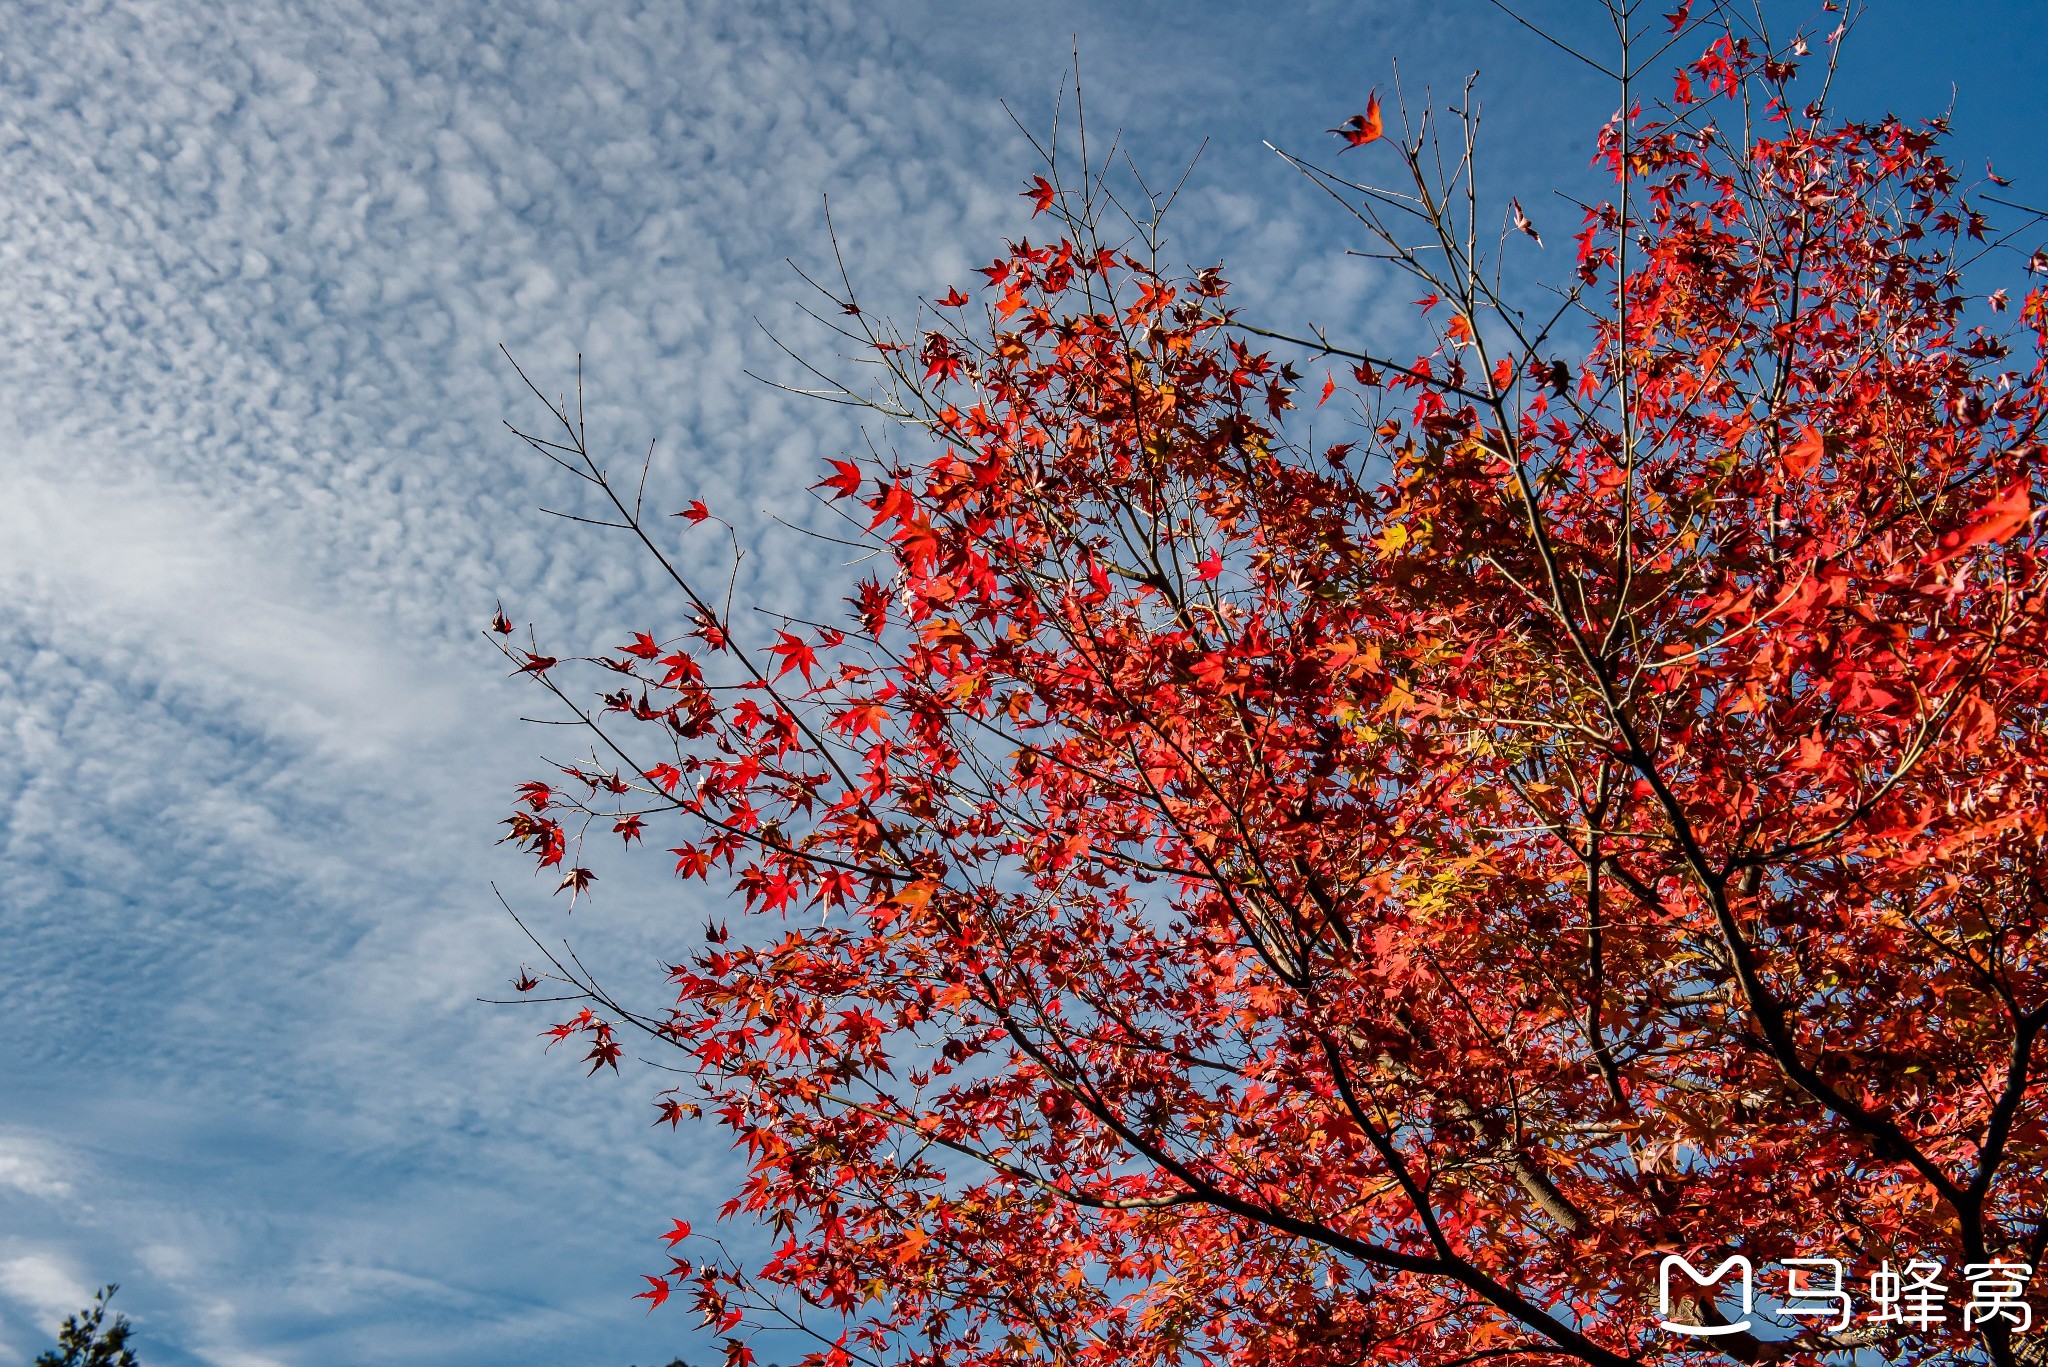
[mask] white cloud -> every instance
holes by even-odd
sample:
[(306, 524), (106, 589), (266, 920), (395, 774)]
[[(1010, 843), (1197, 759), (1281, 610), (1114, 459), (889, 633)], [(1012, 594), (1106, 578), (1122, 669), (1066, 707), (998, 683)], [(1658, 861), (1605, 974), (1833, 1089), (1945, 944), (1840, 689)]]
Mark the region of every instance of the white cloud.
[[(900, 299), (1012, 209), (961, 149), (1001, 130), (1000, 110), (892, 57), (896, 34), (854, 6), (468, 7), (232, 0), (224, 6), (12, 7), (0, 20), (0, 45), (40, 61), (0, 65), (0, 268), (0, 599), (0, 916), (22, 984), (0, 1006), (14, 1049), (0, 1073), (22, 1141), (0, 1149), (0, 1222), (20, 1232), (0, 1285), (42, 1332), (103, 1278), (147, 1327), (150, 1362), (499, 1363), (612, 1344), (621, 1362), (679, 1348), (678, 1328), (631, 1315), (632, 1273), (659, 1254), (648, 1203), (685, 1198), (728, 1160), (648, 1138), (647, 1079), (584, 1083), (533, 1039), (540, 1021), (475, 1006), (523, 957), (484, 883), (520, 870), (488, 846), (502, 796), (550, 742), (519, 730), (503, 667), (474, 636), (499, 595), (581, 647), (609, 632), (646, 586), (640, 567), (531, 512), (560, 494), (497, 426), (525, 409), (494, 346), (504, 340), (553, 388), (587, 355), (593, 426), (616, 449), (662, 437), (657, 476), (748, 514), (807, 473), (834, 415), (788, 406), (738, 373), (758, 356), (750, 319), (791, 320), (788, 254), (816, 263), (824, 247), (819, 195), (888, 268), (871, 278)], [(653, 966), (675, 893), (640, 907), (624, 877), (578, 923), (613, 962)], [(756, 587), (799, 592), (816, 557), (802, 550), (767, 564)], [(928, 162), (913, 193), (896, 174)]]
[(140, 655), (161, 675), (204, 690), (276, 739), (295, 741), (315, 751), (357, 762), (391, 762), (407, 744), (445, 731), (460, 713), (461, 699), (449, 683), (427, 677), (419, 659), (346, 602), (314, 582), (274, 544), (265, 544), (229, 514), (189, 491), (136, 481), (120, 484), (36, 473), (65, 464), (46, 456), (24, 460), (0, 509), (0, 588), (19, 613), (35, 613), (99, 651)]
[(59, 1162), (44, 1145), (24, 1136), (0, 1134), (0, 1186), (38, 1199), (57, 1200), (70, 1197), (75, 1189), (64, 1176)]
[(53, 1254), (38, 1251), (0, 1258), (0, 1295), (26, 1308), (38, 1322), (53, 1324), (89, 1305), (94, 1293)]

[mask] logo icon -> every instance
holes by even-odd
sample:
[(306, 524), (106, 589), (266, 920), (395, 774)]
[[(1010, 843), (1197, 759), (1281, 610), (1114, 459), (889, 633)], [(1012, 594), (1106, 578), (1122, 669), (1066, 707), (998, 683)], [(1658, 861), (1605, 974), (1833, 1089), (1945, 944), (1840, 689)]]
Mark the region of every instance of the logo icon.
[[(1670, 1332), (1698, 1336), (1715, 1336), (1745, 1332), (1751, 1328), (1748, 1317), (1753, 1307), (1753, 1268), (1747, 1257), (1741, 1255), (1731, 1256), (1710, 1273), (1703, 1273), (1680, 1255), (1668, 1255), (1661, 1260), (1659, 1271), (1659, 1299), (1660, 1327)], [(1716, 1287), (1733, 1270), (1738, 1271), (1742, 1319), (1736, 1322), (1716, 1325), (1672, 1321), (1671, 1285), (1673, 1269), (1680, 1269), (1695, 1288)]]

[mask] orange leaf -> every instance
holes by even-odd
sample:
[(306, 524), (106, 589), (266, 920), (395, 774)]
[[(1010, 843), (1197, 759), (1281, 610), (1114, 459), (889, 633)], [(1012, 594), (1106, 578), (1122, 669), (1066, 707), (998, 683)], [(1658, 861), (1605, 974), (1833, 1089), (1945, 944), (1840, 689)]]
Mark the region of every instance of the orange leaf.
[(900, 1265), (915, 1259), (929, 1241), (929, 1237), (921, 1228), (911, 1227), (905, 1231), (903, 1241), (898, 1247), (893, 1259)]
[(899, 905), (914, 911), (923, 909), (929, 903), (937, 885), (923, 880), (909, 884), (895, 895), (894, 901)]
[(1347, 145), (1346, 150), (1376, 141), (1384, 135), (1379, 102), (1375, 91), (1369, 95), (1366, 113), (1355, 115), (1337, 128), (1328, 130), (1345, 138)]

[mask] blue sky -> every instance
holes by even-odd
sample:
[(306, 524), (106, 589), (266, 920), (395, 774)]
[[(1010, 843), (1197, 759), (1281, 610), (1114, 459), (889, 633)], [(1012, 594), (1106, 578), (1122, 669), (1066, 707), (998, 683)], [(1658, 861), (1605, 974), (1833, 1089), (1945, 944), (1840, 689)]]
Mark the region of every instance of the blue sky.
[[(645, 987), (708, 902), (658, 876), (607, 881), (572, 921), (492, 838), (513, 782), (536, 773), (547, 738), (517, 721), (526, 697), (475, 633), (498, 600), (572, 650), (593, 649), (650, 620), (650, 585), (631, 556), (534, 511), (561, 490), (498, 426), (528, 416), (497, 344), (558, 385), (584, 355), (594, 433), (622, 454), (660, 438), (654, 485), (673, 507), (702, 496), (757, 542), (742, 595), (787, 606), (830, 596), (836, 565), (772, 524), (855, 433), (845, 415), (745, 379), (782, 365), (753, 320), (829, 355), (794, 311), (804, 291), (786, 263), (827, 263), (823, 197), (870, 306), (902, 316), (1027, 229), (1016, 189), (1035, 168), (998, 101), (1042, 127), (1078, 36), (1094, 129), (1119, 128), (1142, 166), (1168, 169), (1211, 140), (1180, 209), (1185, 258), (1227, 261), (1248, 310), (1363, 336), (1398, 326), (1405, 297), (1344, 252), (1344, 228), (1259, 143), (1318, 150), (1398, 56), (1411, 89), (1481, 69), (1492, 183), (1565, 241), (1571, 221), (1548, 187), (1584, 183), (1586, 150), (1612, 99), (1478, 0), (1273, 4), (610, 4), (231, 0), (16, 4), (0, 18), (0, 920), (0, 1361), (27, 1360), (98, 1282), (119, 1280), (149, 1367), (413, 1363), (618, 1367), (709, 1355), (680, 1310), (645, 1316), (630, 1298), (671, 1216), (707, 1223), (735, 1169), (717, 1131), (652, 1131), (649, 1070), (585, 1081), (571, 1059), (541, 1053), (537, 1015), (480, 1005), (527, 957), (488, 889), (492, 879), (627, 990)], [(2043, 36), (2031, 6), (1880, 4), (1854, 41), (1842, 103), (1856, 112), (1957, 110), (1957, 162), (1994, 158), (2021, 198), (2045, 199)], [(1533, 14), (1585, 26), (1585, 0), (1531, 6)]]

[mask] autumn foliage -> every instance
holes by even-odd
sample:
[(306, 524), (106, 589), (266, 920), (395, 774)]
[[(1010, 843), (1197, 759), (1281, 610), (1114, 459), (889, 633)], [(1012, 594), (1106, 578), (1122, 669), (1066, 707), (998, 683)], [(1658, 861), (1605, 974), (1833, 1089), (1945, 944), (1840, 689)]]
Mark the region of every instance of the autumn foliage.
[[(1458, 109), (1355, 118), (1336, 189), (1374, 249), (1420, 280), (1419, 349), (1269, 342), (1235, 313), (1220, 272), (1171, 270), (1146, 213), (1128, 220), (1057, 157), (1030, 191), (1035, 230), (902, 335), (842, 299), (847, 326), (892, 378), (869, 402), (932, 438), (915, 457), (835, 461), (818, 489), (883, 556), (832, 626), (790, 621), (761, 639), (682, 573), (609, 658), (513, 657), (592, 729), (593, 757), (523, 791), (510, 831), (573, 896), (588, 888), (587, 839), (658, 842), (684, 877), (738, 892), (739, 917), (679, 952), (670, 1007), (617, 1003), (569, 962), (540, 975), (591, 999), (556, 1031), (612, 1066), (636, 1027), (691, 1076), (657, 1103), (672, 1124), (703, 1114), (730, 1130), (749, 1168), (723, 1215), (772, 1236), (751, 1261), (677, 1222), (673, 1266), (645, 1295), (693, 1305), (745, 1360), (749, 1328), (805, 1325), (821, 1363), (1408, 1364), (1797, 1359), (1863, 1346), (1890, 1360), (2030, 1360), (2009, 1327), (1820, 1326), (1689, 1339), (1656, 1328), (1659, 1256), (2042, 1262), (2048, 1175), (2039, 1033), (2048, 1025), (2048, 584), (2036, 513), (2048, 474), (2048, 305), (1938, 150), (1941, 123), (1831, 121), (1798, 69), (1804, 52), (1681, 10), (1673, 27), (1692, 52), (1669, 105), (1619, 116), (1599, 136), (1616, 194), (1586, 213), (1553, 316), (1497, 294), (1492, 256), (1527, 274), (1572, 248), (1562, 227), (1545, 255), (1467, 195), (1470, 121)], [(594, 485), (649, 554), (714, 510), (644, 520), (563, 413), (559, 433), (531, 438)], [(602, 670), (596, 703), (568, 674)]]

